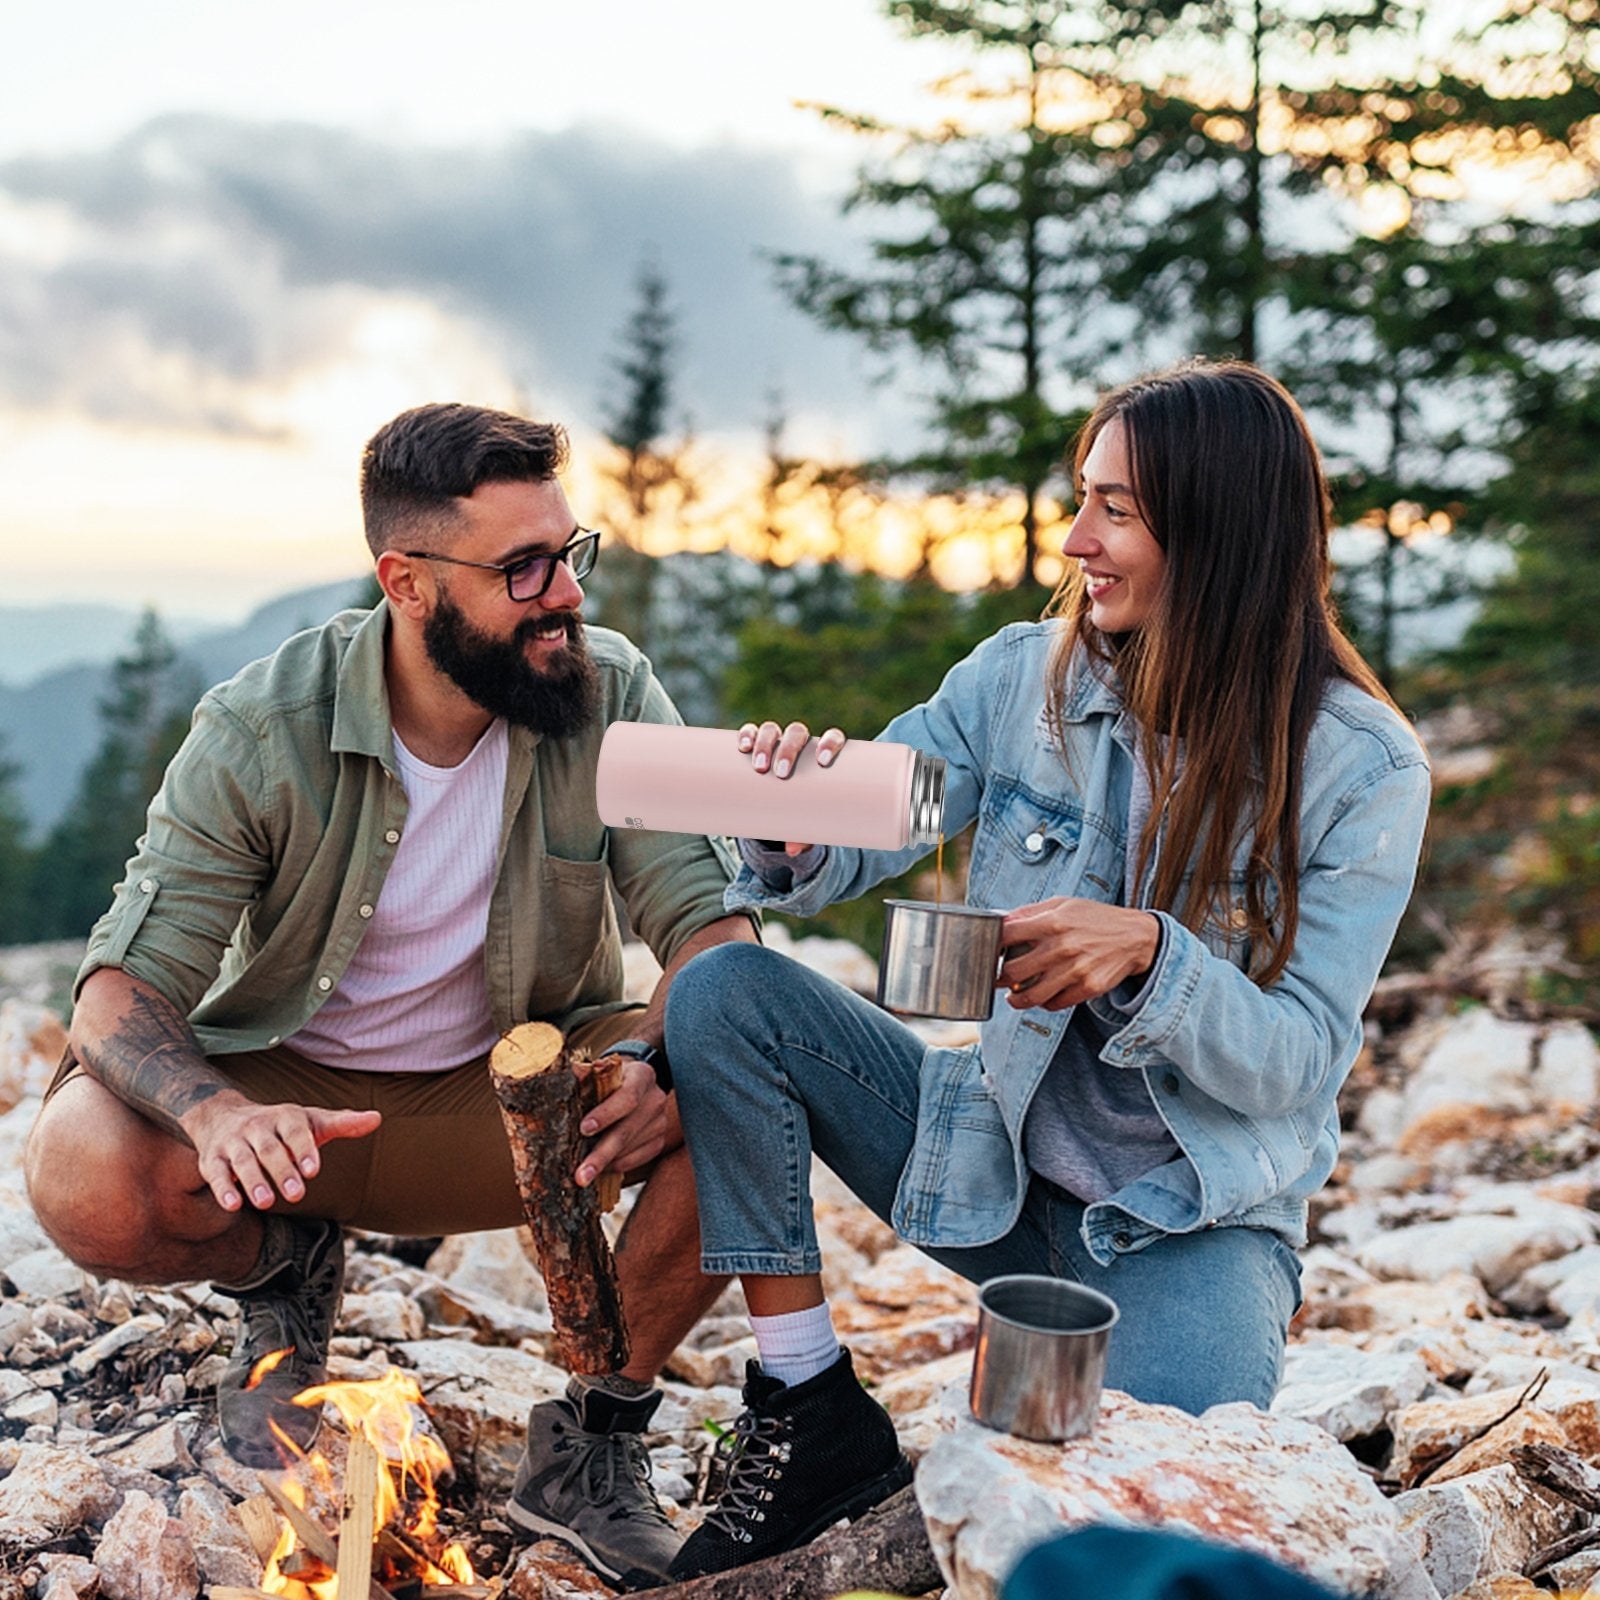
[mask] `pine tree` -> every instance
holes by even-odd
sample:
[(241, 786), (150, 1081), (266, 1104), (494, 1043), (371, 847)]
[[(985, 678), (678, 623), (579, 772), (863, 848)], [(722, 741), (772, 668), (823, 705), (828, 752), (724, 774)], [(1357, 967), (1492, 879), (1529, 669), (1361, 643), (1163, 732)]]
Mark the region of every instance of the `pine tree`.
[(186, 730), (199, 687), (151, 608), (143, 612), (129, 650), (112, 663), (110, 687), (98, 704), (103, 739), (81, 778), (74, 801), (46, 838), (37, 862), (35, 898), (45, 934), (56, 937), (81, 937), (108, 905), (111, 891), (144, 828), (146, 808)]
[(33, 903), (33, 854), (28, 845), (26, 820), (16, 786), (19, 770), (17, 765), (0, 754), (0, 945), (23, 943), (32, 939), (38, 926)]

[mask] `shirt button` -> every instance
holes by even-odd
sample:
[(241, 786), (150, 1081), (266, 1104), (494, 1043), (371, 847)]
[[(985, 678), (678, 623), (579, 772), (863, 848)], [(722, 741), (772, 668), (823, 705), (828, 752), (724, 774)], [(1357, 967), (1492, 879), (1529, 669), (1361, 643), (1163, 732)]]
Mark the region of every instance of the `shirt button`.
[(1133, 1242), (1130, 1233), (1119, 1231), (1112, 1236), (1112, 1245), (1119, 1250), (1127, 1250)]
[(333, 980), (328, 976), (324, 975), (317, 980), (317, 988), (324, 993), (330, 991), (333, 986)]
[(1176, 1073), (1168, 1072), (1163, 1075), (1162, 1086), (1169, 1094), (1178, 1094), (1180, 1090), (1180, 1082)]
[(269, 1038), (267, 1042), (269, 1047), (277, 1047), (281, 1042), (281, 1036), (275, 1034)]
[(359, 915), (363, 918), (370, 918), (374, 912), (374, 907), (370, 904), (362, 904), (359, 908)]
[(1044, 848), (1044, 836), (1037, 830), (1028, 835), (1025, 841), (1025, 847), (1031, 853), (1038, 853)]
[(148, 895), (154, 892), (155, 888), (155, 884), (152, 879), (146, 878), (139, 883), (139, 888), (141, 892)]
[(1237, 930), (1242, 930), (1248, 927), (1249, 919), (1246, 909), (1242, 907), (1235, 907), (1231, 913), (1229, 919), (1230, 925)]
[(386, 843), (394, 844), (398, 843), (400, 838), (400, 834), (398, 830), (390, 829), (385, 834)]

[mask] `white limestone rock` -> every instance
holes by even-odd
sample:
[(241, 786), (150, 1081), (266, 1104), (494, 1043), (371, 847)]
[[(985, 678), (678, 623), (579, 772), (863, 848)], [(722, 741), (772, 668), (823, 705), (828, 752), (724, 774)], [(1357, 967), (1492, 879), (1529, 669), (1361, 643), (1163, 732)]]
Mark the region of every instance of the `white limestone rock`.
[(99, 1462), (77, 1451), (43, 1443), (23, 1445), (14, 1469), (0, 1484), (0, 1543), (33, 1546), (103, 1519), (115, 1504), (116, 1494)]
[(3, 1272), (19, 1293), (35, 1300), (56, 1300), (83, 1295), (91, 1289), (93, 1280), (53, 1245), (46, 1244), (18, 1256), (6, 1264)]
[(340, 1307), (338, 1326), (342, 1332), (383, 1342), (401, 1342), (424, 1337), (426, 1326), (423, 1311), (412, 1297), (396, 1291), (345, 1294)]
[(1501, 1018), (1485, 1007), (1472, 1007), (1446, 1022), (1429, 1040), (1423, 1035), (1420, 1059), (1408, 1074), (1405, 1089), (1408, 1124), (1436, 1106), (1450, 1104), (1468, 1104), (1521, 1112), (1532, 1108), (1529, 1080), (1539, 1029), (1535, 1024)]
[(1538, 1061), (1529, 1078), (1535, 1105), (1567, 1104), (1585, 1110), (1593, 1109), (1600, 1098), (1600, 1048), (1590, 1030), (1575, 1020), (1552, 1023), (1544, 1031), (1538, 1047)]
[(149, 1495), (133, 1490), (126, 1495), (120, 1508), (108, 1521), (93, 1559), (101, 1574), (101, 1593), (109, 1600), (194, 1600), (199, 1591), (199, 1569), (186, 1526)]
[(1595, 1240), (1594, 1217), (1576, 1207), (1549, 1202), (1528, 1203), (1512, 1215), (1460, 1214), (1443, 1221), (1419, 1223), (1379, 1235), (1365, 1242), (1356, 1253), (1359, 1263), (1379, 1278), (1436, 1281), (1452, 1272), (1472, 1272), (1492, 1294), (1499, 1294), (1533, 1266), (1581, 1249)]
[(476, 1294), (492, 1296), (512, 1305), (548, 1314), (548, 1301), (543, 1281), (529, 1257), (523, 1239), (524, 1229), (510, 1228), (449, 1236), (428, 1259), (425, 1270), (448, 1284)]
[(75, 1353), (67, 1363), (69, 1371), (77, 1378), (85, 1378), (100, 1365), (131, 1346), (144, 1342), (165, 1327), (166, 1319), (157, 1313), (144, 1313), (133, 1317), (110, 1329)]
[(124, 1444), (107, 1452), (104, 1457), (108, 1463), (117, 1467), (163, 1475), (192, 1474), (198, 1469), (188, 1446), (188, 1436), (195, 1426), (192, 1417), (186, 1423), (177, 1418), (170, 1418), (157, 1426), (136, 1436)]
[(1063, 1529), (1098, 1521), (1167, 1526), (1253, 1550), (1300, 1569), (1340, 1592), (1369, 1593), (1378, 1600), (1438, 1600), (1411, 1544), (1400, 1534), (1393, 1509), (1346, 1451), (1321, 1430), (1293, 1419), (1268, 1416), (1245, 1404), (1216, 1407), (1199, 1418), (1108, 1391), (1093, 1434), (1061, 1445), (1028, 1443), (958, 1418), (948, 1434), (933, 1444), (917, 1469), (917, 1493), (952, 1600), (992, 1600), (1023, 1549)]
[(560, 1369), (526, 1352), (477, 1345), (458, 1340), (407, 1341), (394, 1347), (395, 1358), (414, 1370), (427, 1396), (427, 1406), (451, 1455), (474, 1461), (480, 1485), (492, 1491), (509, 1490), (523, 1446), (528, 1411), (533, 1404), (560, 1396), (565, 1390), (567, 1375)]
[(1427, 1364), (1417, 1355), (1398, 1354), (1374, 1356), (1354, 1347), (1320, 1343), (1291, 1345), (1286, 1351), (1283, 1378), (1271, 1412), (1317, 1425), (1341, 1440), (1359, 1439), (1380, 1431), (1393, 1413), (1420, 1399), (1433, 1382)]
[(202, 1582), (208, 1589), (216, 1585), (254, 1587), (263, 1575), (261, 1561), (229, 1497), (203, 1478), (189, 1479), (178, 1500), (177, 1515), (188, 1533)]
[(1506, 1288), (1501, 1298), (1511, 1309), (1527, 1315), (1537, 1315), (1549, 1310), (1558, 1311), (1570, 1319), (1591, 1308), (1600, 1296), (1600, 1245), (1589, 1245), (1565, 1255), (1553, 1258), (1532, 1267)]
[(1501, 1464), (1462, 1478), (1405, 1492), (1394, 1501), (1403, 1532), (1415, 1543), (1427, 1572), (1442, 1596), (1454, 1596), (1477, 1580), (1505, 1573), (1520, 1573), (1531, 1556), (1582, 1525), (1585, 1513), (1522, 1479), (1510, 1465)]

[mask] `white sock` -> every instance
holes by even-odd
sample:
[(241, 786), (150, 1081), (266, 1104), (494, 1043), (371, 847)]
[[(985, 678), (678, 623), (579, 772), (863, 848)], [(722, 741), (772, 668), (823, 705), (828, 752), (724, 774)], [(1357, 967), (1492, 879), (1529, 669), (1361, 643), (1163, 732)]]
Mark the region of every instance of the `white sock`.
[(760, 1364), (765, 1374), (789, 1386), (798, 1384), (825, 1371), (837, 1361), (841, 1349), (832, 1324), (828, 1305), (825, 1301), (816, 1307), (774, 1316), (751, 1316), (750, 1320), (758, 1348)]

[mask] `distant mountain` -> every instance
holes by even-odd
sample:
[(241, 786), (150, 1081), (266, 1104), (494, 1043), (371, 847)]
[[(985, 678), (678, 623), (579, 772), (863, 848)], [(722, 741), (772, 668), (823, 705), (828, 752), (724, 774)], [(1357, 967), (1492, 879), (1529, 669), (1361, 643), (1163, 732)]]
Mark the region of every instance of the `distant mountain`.
[[(53, 604), (36, 606), (0, 605), (0, 686), (18, 686), (63, 668), (109, 662), (130, 645), (141, 614), (137, 608), (102, 605)], [(193, 617), (162, 616), (163, 625), (170, 638), (179, 643), (215, 629), (215, 624)]]
[[(99, 743), (98, 701), (106, 691), (110, 662), (126, 648), (138, 616), (106, 607), (51, 606), (33, 609), (0, 607), (0, 636), (6, 637), (3, 657), (14, 655), (15, 635), (33, 629), (35, 617), (48, 617), (53, 631), (51, 653), (60, 656), (70, 648), (77, 664), (60, 666), (18, 686), (0, 682), (0, 756), (21, 768), (16, 789), (36, 836), (48, 829), (70, 802), (80, 775)], [(194, 622), (165, 626), (204, 684), (219, 683), (250, 661), (270, 653), (292, 633), (317, 624), (363, 595), (365, 579), (353, 579), (295, 592), (263, 605), (238, 627), (197, 631)], [(17, 617), (28, 619), (19, 630)]]

